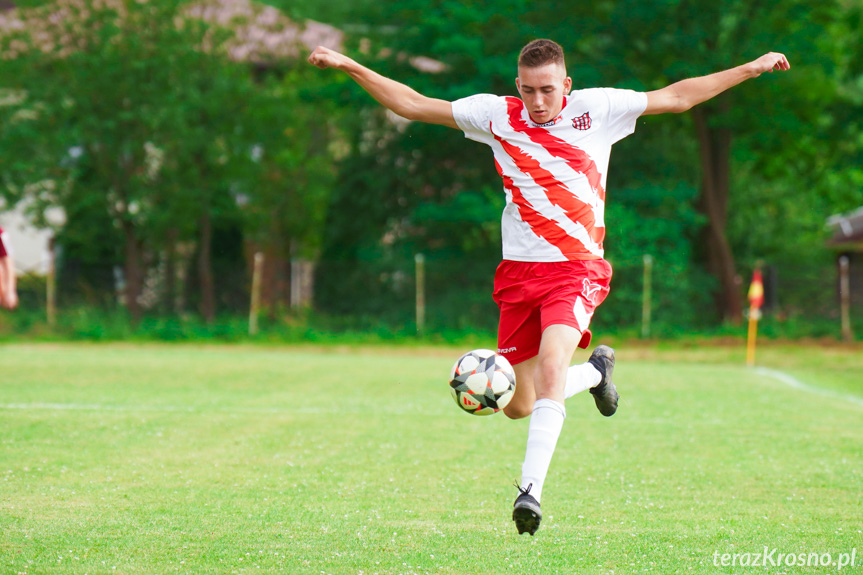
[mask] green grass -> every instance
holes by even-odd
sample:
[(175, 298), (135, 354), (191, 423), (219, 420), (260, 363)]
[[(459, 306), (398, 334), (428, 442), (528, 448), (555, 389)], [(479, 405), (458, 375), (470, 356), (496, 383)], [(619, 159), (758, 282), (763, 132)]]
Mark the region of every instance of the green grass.
[(535, 537), (517, 536), (509, 518), (528, 422), (461, 414), (449, 396), (444, 379), (459, 350), (451, 348), (270, 348), (244, 346), (32, 344), (0, 346), (0, 494), (0, 573), (226, 573), (355, 574), (834, 573), (826, 567), (715, 567), (713, 553), (761, 552), (765, 546), (783, 553), (856, 553), (863, 564), (863, 537), (859, 511), (863, 502), (863, 406), (837, 397), (863, 397), (863, 354), (859, 348), (771, 346), (759, 351), (759, 363), (789, 374), (826, 394), (800, 390), (742, 366), (744, 352), (736, 347), (619, 346), (616, 379), (623, 398), (619, 413), (609, 420), (598, 415), (587, 393), (573, 398), (543, 495), (544, 523)]

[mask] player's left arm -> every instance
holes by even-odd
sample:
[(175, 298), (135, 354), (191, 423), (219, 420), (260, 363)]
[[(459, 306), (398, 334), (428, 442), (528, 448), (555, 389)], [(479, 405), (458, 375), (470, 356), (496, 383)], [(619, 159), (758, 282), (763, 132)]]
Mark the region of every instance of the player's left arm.
[(706, 101), (731, 88), (749, 79), (757, 77), (766, 72), (789, 70), (790, 65), (784, 54), (771, 52), (751, 62), (726, 70), (705, 76), (687, 79), (680, 81), (658, 90), (646, 93), (648, 101), (647, 106), (642, 115), (648, 115), (666, 113), (679, 113), (684, 112), (696, 105)]

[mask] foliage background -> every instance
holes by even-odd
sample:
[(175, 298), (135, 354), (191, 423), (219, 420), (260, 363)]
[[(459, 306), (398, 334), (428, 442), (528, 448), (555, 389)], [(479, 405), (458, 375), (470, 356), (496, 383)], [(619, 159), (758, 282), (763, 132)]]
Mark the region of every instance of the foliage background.
[[(16, 10), (34, 21), (54, 21), (83, 48), (70, 51), (59, 41), (46, 48), (36, 34), (2, 33), (0, 167), (5, 205), (21, 203), (41, 222), (50, 207), (63, 207), (67, 222), (58, 228), (61, 332), (84, 316), (96, 332), (176, 334), (245, 330), (254, 252), (265, 252), (264, 328), (272, 334), (354, 330), (401, 334), (414, 333), (414, 255), (426, 256), (427, 334), (495, 330), (497, 312), (489, 296), (493, 271), (500, 259), (499, 218), (504, 201), (489, 151), (446, 128), (396, 122), (345, 76), (305, 65), (306, 46), (242, 62), (229, 57), (239, 30), (273, 12), (261, 3), (221, 24), (188, 17), (190, 3), (159, 0), (94, 4), (86, 0), (65, 4), (58, 1)], [(863, 17), (856, 3), (834, 0), (813, 6), (803, 1), (761, 7), (738, 0), (724, 0), (708, 7), (686, 0), (600, 2), (574, 9), (565, 2), (305, 2), (273, 1), (283, 28), (312, 19), (342, 30), (345, 51), (359, 61), (426, 94), (450, 100), (481, 92), (514, 94), (515, 59), (523, 42), (549, 36), (564, 44), (575, 86), (600, 85), (648, 90), (745, 62), (771, 50), (784, 51), (793, 65), (790, 73), (751, 80), (705, 111), (710, 131), (729, 134), (726, 237), (735, 258), (738, 296), (743, 298), (751, 271), (760, 260), (768, 266), (768, 331), (789, 335), (838, 333), (834, 252), (824, 247), (826, 217), (863, 206)], [(729, 317), (719, 297), (723, 286), (711, 267), (704, 230), (702, 153), (692, 113), (641, 120), (634, 135), (615, 146), (609, 182), (607, 257), (616, 268), (612, 294), (596, 316), (600, 329), (637, 332), (641, 314), (643, 255), (654, 257), (654, 334), (668, 336), (688, 331), (720, 329)], [(37, 279), (22, 281), (22, 312), (2, 318), (6, 333), (40, 330), (41, 286)], [(314, 297), (310, 305), (291, 306), (292, 263), (302, 259), (314, 263)], [(435, 74), (416, 68), (415, 56), (431, 58), (445, 66)], [(233, 10), (240, 2), (212, 2), (213, 9)], [(856, 284), (855, 314), (859, 317), (863, 299)]]

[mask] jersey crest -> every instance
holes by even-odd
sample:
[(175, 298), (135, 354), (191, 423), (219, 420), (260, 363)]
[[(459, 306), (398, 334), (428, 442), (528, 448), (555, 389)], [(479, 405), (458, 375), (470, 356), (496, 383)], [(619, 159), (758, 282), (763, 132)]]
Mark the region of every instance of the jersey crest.
[(572, 124), (575, 129), (584, 131), (590, 129), (591, 125), (591, 119), (588, 111), (584, 113), (584, 114), (572, 120)]

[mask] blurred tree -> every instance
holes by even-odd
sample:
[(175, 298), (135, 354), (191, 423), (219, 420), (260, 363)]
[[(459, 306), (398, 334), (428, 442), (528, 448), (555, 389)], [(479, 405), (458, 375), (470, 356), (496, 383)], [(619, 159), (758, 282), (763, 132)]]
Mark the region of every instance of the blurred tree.
[(339, 117), (331, 101), (319, 100), (313, 89), (321, 81), (314, 69), (303, 63), (269, 71), (260, 78), (259, 87), (251, 103), (249, 123), (255, 142), (253, 152), (254, 170), (241, 197), (244, 207), (244, 228), (246, 237), (265, 254), (265, 277), (269, 279), (262, 294), (262, 303), (273, 315), (278, 307), (289, 303), (289, 294), (283, 286), (289, 285), (292, 259), (315, 261), (319, 257), (331, 187), (335, 174), (334, 157), (338, 157)]
[[(127, 2), (123, 0), (77, 3), (61, 0), (49, 6), (19, 13), (16, 26), (0, 30), (0, 50), (9, 65), (0, 74), (5, 96), (0, 111), (7, 120), (0, 129), (5, 195), (12, 203), (29, 197), (37, 212), (51, 205), (60, 205), (77, 218), (68, 225), (68, 239), (94, 240), (93, 255), (104, 259), (106, 249), (115, 251), (111, 259), (123, 265), (124, 299), (132, 318), (140, 318), (146, 278), (162, 284), (167, 309), (175, 309), (181, 292), (193, 297), (204, 319), (214, 319), (219, 301), (217, 290), (230, 291), (229, 282), (239, 283), (244, 292), (247, 275), (243, 259), (243, 238), (274, 246), (294, 242), (303, 253), (316, 253), (330, 168), (326, 153), (333, 117), (315, 118), (299, 95), (317, 78), (286, 74), (287, 67), (296, 67), (298, 28), (269, 8), (252, 6)], [(102, 226), (109, 221), (114, 241), (81, 232)], [(223, 20), (221, 11), (237, 9), (229, 28), (206, 23)], [(261, 213), (278, 225), (261, 228)], [(182, 290), (175, 284), (178, 275), (187, 278)], [(281, 41), (268, 53), (272, 37)]]
[[(242, 94), (240, 69), (200, 49), (207, 27), (190, 21), (181, 28), (173, 24), (177, 6), (167, 2), (145, 4), (116, 2), (103, 7), (68, 4), (65, 37), (50, 33), (50, 20), (34, 15), (27, 30), (34, 45), (27, 58), (32, 66), (16, 81), (38, 111), (32, 141), (38, 153), (27, 160), (31, 170), (53, 165), (66, 194), (42, 198), (49, 203), (75, 199), (102, 206), (121, 237), (125, 304), (134, 320), (140, 319), (142, 292), (149, 258), (163, 246), (161, 231), (188, 227), (198, 212), (202, 231), (202, 271), (207, 272), (208, 221), (214, 184), (222, 181), (233, 157), (226, 148), (224, 135), (231, 135), (235, 114), (233, 97)], [(202, 284), (205, 318), (213, 315), (211, 273)], [(182, 203), (200, 206), (193, 211), (169, 209)], [(85, 214), (74, 206), (65, 206), (68, 212)], [(182, 183), (160, 189), (159, 182)]]

